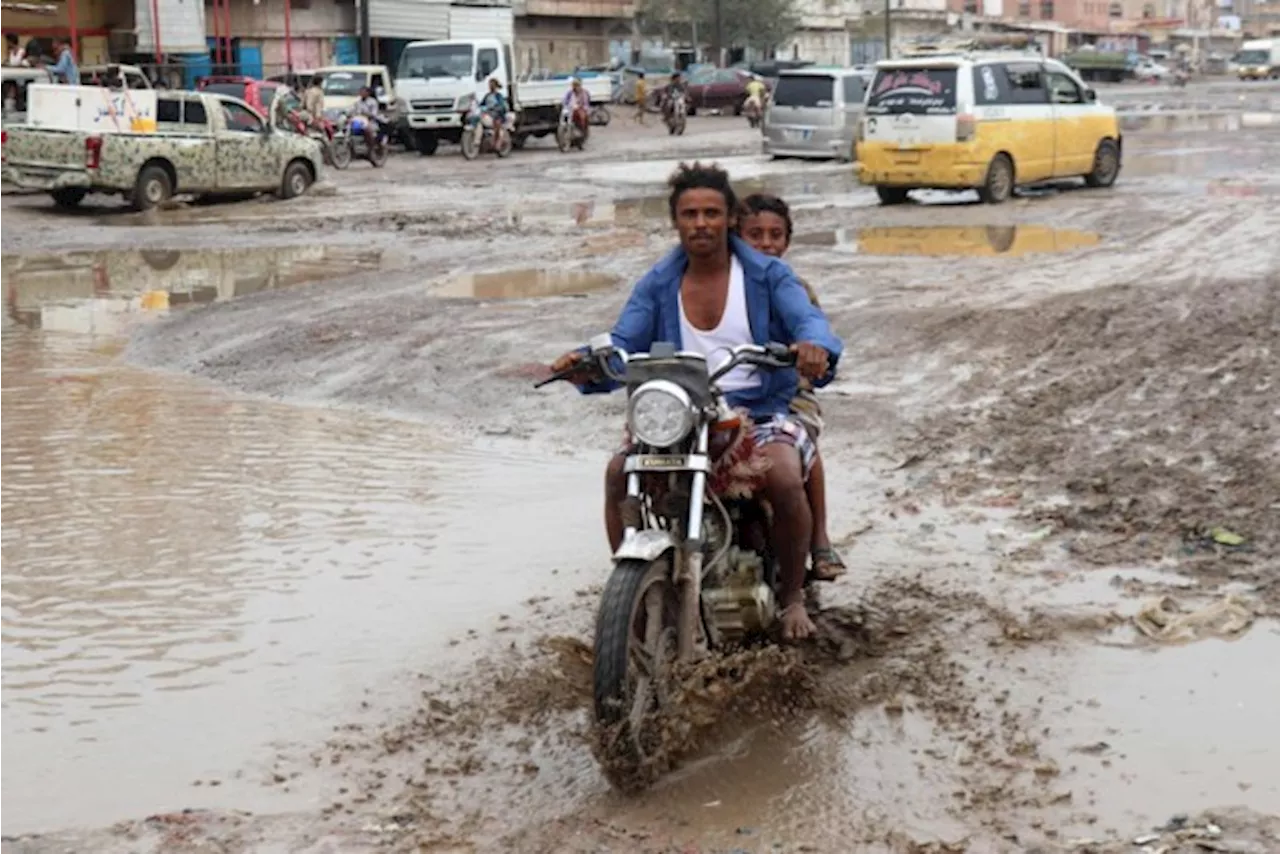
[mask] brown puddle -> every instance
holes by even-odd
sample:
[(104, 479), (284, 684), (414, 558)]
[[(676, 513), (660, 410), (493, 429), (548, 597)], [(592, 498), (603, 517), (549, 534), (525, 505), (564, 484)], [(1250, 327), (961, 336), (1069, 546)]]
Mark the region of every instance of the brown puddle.
[(606, 274), (587, 271), (574, 271), (570, 272), (541, 269), (518, 269), (486, 273), (466, 273), (447, 280), (432, 289), (433, 294), (444, 297), (483, 299), (521, 299), (575, 294), (604, 289), (616, 283), (616, 278)]
[(23, 254), (3, 257), (3, 274), (7, 319), (22, 325), (53, 330), (112, 334), (121, 330), (128, 315), (165, 310), (182, 305), (208, 303), (379, 268), (385, 261), (382, 250), (300, 246), (284, 248), (186, 251), (168, 250), (142, 250)]
[(794, 242), (800, 245), (839, 247), (850, 247), (859, 254), (901, 256), (1019, 256), (1028, 254), (1069, 251), (1099, 244), (1102, 238), (1096, 233), (1031, 225), (999, 226), (901, 226), (830, 230), (796, 234)]

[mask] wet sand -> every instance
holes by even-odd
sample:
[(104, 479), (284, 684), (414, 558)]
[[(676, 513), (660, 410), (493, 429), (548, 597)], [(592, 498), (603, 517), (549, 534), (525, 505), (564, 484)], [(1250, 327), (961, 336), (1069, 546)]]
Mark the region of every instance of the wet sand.
[[(1278, 128), (1244, 126), (1280, 89), (1258, 86), (1234, 112), (1127, 123), (1124, 172), (1113, 191), (1040, 187), (1001, 207), (981, 207), (962, 194), (922, 194), (904, 209), (882, 210), (841, 164), (770, 163), (750, 154), (754, 138), (732, 119), (696, 119), (682, 140), (614, 124), (581, 156), (529, 151), (503, 162), (395, 156), (387, 169), (342, 172), (334, 196), (133, 214), (90, 208), (67, 229), (41, 199), (4, 197), (4, 694), (6, 853), (75, 850), (928, 851), (1131, 850), (1129, 840), (1186, 813), (1156, 844), (1276, 851), (1280, 757), (1269, 725), (1280, 687), (1265, 676), (1280, 645), (1274, 521), (1280, 494), (1274, 352), (1280, 342)], [(706, 689), (713, 725), (668, 776), (641, 795), (610, 792), (588, 749), (591, 617), (607, 563), (598, 524), (599, 469), (617, 434), (622, 402), (528, 388), (532, 367), (609, 325), (633, 280), (671, 243), (660, 180), (680, 158), (712, 153), (749, 189), (779, 191), (796, 205), (795, 267), (815, 284), (848, 349), (840, 378), (823, 395), (833, 526), (854, 572), (824, 592), (823, 642), (752, 665), (760, 676), (802, 677), (803, 699), (761, 712), (749, 668)], [(1178, 644), (1147, 636), (1151, 602), (1168, 595), (1190, 612), (1233, 595), (1244, 605), (1244, 625), (1189, 621)], [(1143, 97), (1171, 115), (1235, 89)]]

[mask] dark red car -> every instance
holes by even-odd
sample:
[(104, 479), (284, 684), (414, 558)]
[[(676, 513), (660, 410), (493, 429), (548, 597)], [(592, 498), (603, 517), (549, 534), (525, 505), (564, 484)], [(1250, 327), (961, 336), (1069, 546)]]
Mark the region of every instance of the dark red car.
[(216, 75), (200, 79), (197, 88), (201, 91), (234, 97), (243, 100), (260, 113), (264, 119), (269, 117), (271, 105), (275, 97), (287, 88), (286, 84), (275, 81), (263, 81), (244, 76), (222, 75)]
[(732, 110), (735, 115), (740, 114), (747, 97), (745, 85), (753, 79), (761, 79), (769, 90), (768, 82), (744, 69), (736, 68), (705, 68), (694, 72), (687, 80), (688, 104), (688, 111), (691, 116), (698, 110), (715, 109)]

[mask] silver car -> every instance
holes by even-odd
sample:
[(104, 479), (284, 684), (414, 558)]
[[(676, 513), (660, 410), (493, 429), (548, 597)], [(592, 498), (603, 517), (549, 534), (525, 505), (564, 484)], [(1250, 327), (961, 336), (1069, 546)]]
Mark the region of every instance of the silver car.
[(765, 115), (763, 125), (763, 152), (774, 157), (784, 156), (853, 159), (855, 132), (862, 113), (865, 85), (862, 77), (854, 68), (807, 68), (781, 71)]

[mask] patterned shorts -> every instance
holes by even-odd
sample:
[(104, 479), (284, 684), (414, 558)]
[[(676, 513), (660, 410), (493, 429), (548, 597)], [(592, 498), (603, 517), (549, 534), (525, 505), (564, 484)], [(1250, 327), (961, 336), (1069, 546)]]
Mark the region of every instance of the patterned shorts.
[(817, 453), (817, 446), (802, 420), (796, 414), (776, 414), (770, 418), (754, 423), (752, 435), (757, 445), (762, 447), (774, 443), (783, 443), (795, 447), (800, 456), (803, 480), (808, 481)]

